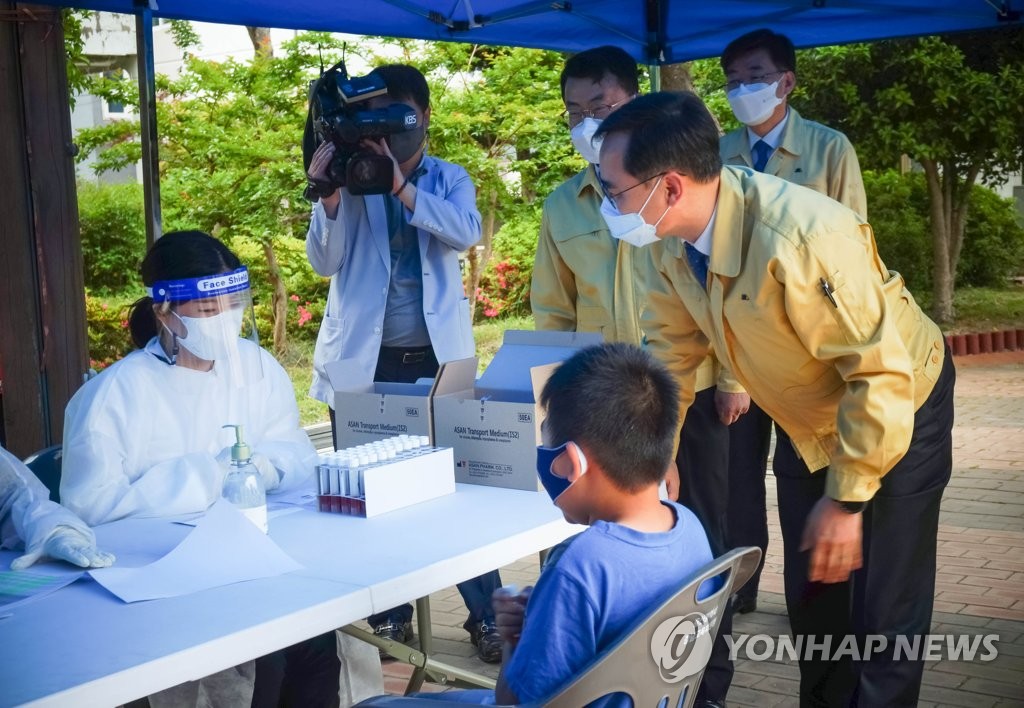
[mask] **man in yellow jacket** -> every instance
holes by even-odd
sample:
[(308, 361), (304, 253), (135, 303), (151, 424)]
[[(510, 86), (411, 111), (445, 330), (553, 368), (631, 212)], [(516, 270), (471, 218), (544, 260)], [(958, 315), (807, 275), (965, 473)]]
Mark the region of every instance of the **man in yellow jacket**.
[[(793, 633), (808, 642), (800, 658), (803, 705), (914, 705), (924, 664), (893, 653), (897, 635), (927, 635), (931, 622), (939, 503), (950, 474), (954, 370), (939, 328), (923, 314), (897, 273), (887, 270), (878, 255), (871, 228), (850, 209), (813, 191), (744, 167), (722, 167), (715, 121), (695, 94), (657, 94), (642, 97), (616, 112), (599, 129), (603, 186), (615, 208), (608, 222), (613, 233), (626, 230), (661, 239), (651, 249), (658, 275), (651, 280), (642, 324), (650, 347), (679, 379), (683, 410), (693, 401), (695, 371), (711, 348), (755, 401), (787, 432), (793, 444), (775, 460), (787, 473), (778, 475), (787, 603)], [(872, 652), (836, 651), (847, 635), (861, 640), (869, 635), (885, 638), (887, 650), (874, 643)]]
[[(604, 196), (600, 186), (599, 142), (591, 140), (603, 121), (635, 97), (639, 90), (636, 60), (619, 47), (603, 46), (577, 53), (566, 62), (560, 80), (566, 119), (574, 146), (591, 165), (559, 186), (545, 201), (532, 279), (531, 304), (537, 330), (601, 332), (606, 341), (641, 345), (644, 338), (639, 320), (645, 299), (642, 276), (652, 268), (649, 251), (642, 242), (613, 238), (602, 216)], [(681, 434), (676, 462), (667, 478), (669, 494), (691, 509), (704, 526), (716, 555), (726, 552), (726, 518), (728, 510), (728, 428), (719, 418), (715, 400), (729, 397), (716, 391), (717, 361), (708, 356), (696, 373), (697, 401)], [(724, 704), (733, 671), (724, 637), (731, 629), (731, 613), (723, 619), (723, 637), (716, 644), (698, 696), (698, 705)], [(744, 410), (749, 400), (742, 394)]]
[(531, 305), (537, 330), (602, 332), (606, 341), (620, 341), (639, 345), (642, 339), (639, 317), (643, 305), (634, 274), (634, 257), (648, 258), (646, 253), (611, 237), (600, 214), (602, 195), (597, 172), (598, 146), (590, 141), (603, 120), (635, 97), (639, 90), (637, 65), (634, 59), (620, 47), (604, 46), (580, 52), (567, 61), (561, 76), (561, 89), (565, 110), (563, 114), (573, 143), (580, 155), (590, 163), (584, 170), (563, 183), (545, 200), (531, 287)]
[[(858, 159), (852, 144), (841, 132), (804, 118), (787, 103), (796, 83), (796, 52), (789, 38), (766, 29), (758, 29), (740, 36), (728, 44), (721, 55), (720, 63), (727, 79), (725, 87), (732, 112), (744, 126), (725, 135), (720, 141), (720, 154), (725, 165), (744, 165), (820, 192), (843, 204), (866, 220), (867, 216), (865, 191)], [(729, 496), (728, 524), (731, 546), (755, 545), (762, 548), (762, 564), (753, 578), (736, 594), (734, 606), (738, 613), (756, 610), (759, 581), (768, 545), (765, 480), (770, 443), (772, 420), (755, 404), (729, 428), (729, 485), (733, 492)], [(776, 437), (784, 439), (785, 433), (779, 430)]]

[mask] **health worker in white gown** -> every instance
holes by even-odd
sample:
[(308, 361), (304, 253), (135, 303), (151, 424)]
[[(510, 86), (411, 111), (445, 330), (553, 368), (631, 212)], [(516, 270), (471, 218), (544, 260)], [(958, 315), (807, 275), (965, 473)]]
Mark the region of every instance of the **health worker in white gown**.
[(247, 271), (221, 242), (201, 232), (168, 233), (156, 242), (142, 264), (142, 277), (150, 294), (134, 304), (130, 317), (131, 334), (139, 348), (101, 373), (78, 391), (66, 409), (61, 501), (91, 526), (127, 517), (166, 516), (203, 511), (220, 497), (235, 430), (222, 426), (240, 423), (269, 493), (306, 482), (315, 465), (316, 453), (299, 422), (294, 390), (282, 366), (256, 343)]
[[(74, 396), (66, 409), (61, 502), (92, 525), (129, 517), (164, 517), (205, 510), (221, 496), (235, 434), (227, 425), (241, 424), (267, 489), (271, 493), (299, 485), (312, 475), (317, 454), (300, 425), (293, 387), (281, 366), (257, 344), (247, 270), (222, 242), (200, 231), (166, 233), (151, 247), (141, 265), (141, 275), (148, 294), (134, 304), (128, 321), (137, 349), (89, 381)], [(232, 668), (149, 696), (151, 707), (250, 706), (258, 671), (253, 660)], [(287, 665), (286, 675), (297, 669), (309, 669), (310, 657), (317, 659), (311, 683), (327, 707), (338, 704), (339, 662), (333, 640)]]
[(114, 563), (114, 555), (96, 549), (95, 536), (90, 528), (72, 513), (49, 499), (49, 491), (23, 462), (0, 446), (0, 549), (14, 549), (24, 545), (25, 553), (11, 562), (11, 570), (22, 570), (41, 560), (48, 558), (67, 561), (81, 567), (105, 567)]

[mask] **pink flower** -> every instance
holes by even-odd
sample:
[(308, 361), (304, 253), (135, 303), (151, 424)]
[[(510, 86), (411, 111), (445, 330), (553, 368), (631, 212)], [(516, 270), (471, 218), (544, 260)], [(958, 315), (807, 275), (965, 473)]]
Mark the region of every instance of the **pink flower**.
[(312, 314), (309, 310), (304, 307), (300, 305), (298, 308), (299, 317), (298, 322), (298, 326), (303, 326), (312, 319)]
[(128, 320), (121, 320), (120, 324), (121, 328), (128, 328), (129, 324)]
[(493, 318), (499, 314), (498, 310), (494, 308), (488, 308), (484, 310), (485, 316)]
[(295, 302), (298, 302), (300, 299), (298, 295), (296, 294), (292, 294), (290, 297), (291, 300)]
[(105, 311), (108, 309), (108, 304), (106, 303), (101, 303), (101, 309)]

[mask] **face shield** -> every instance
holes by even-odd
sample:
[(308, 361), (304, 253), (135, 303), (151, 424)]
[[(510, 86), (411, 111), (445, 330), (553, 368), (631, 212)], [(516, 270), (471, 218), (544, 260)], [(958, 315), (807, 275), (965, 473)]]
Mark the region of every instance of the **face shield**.
[(196, 278), (159, 281), (147, 290), (157, 310), (158, 319), (173, 339), (172, 364), (206, 370), (206, 362), (212, 362), (214, 372), (237, 387), (262, 379), (262, 370), (257, 333), (247, 270), (244, 266), (230, 272)]

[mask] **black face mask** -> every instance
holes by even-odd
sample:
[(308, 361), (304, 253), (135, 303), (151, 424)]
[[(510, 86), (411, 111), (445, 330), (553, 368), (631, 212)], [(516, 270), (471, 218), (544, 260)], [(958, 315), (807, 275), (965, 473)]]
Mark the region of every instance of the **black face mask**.
[(400, 165), (413, 158), (423, 145), (425, 138), (425, 129), (424, 122), (421, 120), (419, 125), (415, 129), (393, 134), (386, 137), (387, 144), (392, 153)]

